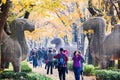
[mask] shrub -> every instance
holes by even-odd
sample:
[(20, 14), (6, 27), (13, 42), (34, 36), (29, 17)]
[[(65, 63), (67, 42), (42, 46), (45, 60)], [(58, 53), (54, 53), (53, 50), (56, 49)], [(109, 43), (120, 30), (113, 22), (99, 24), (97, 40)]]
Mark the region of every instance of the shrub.
[(22, 72), (32, 72), (32, 70), (28, 65), (26, 60), (22, 62), (21, 71)]
[(4, 72), (0, 74), (0, 79), (12, 79), (17, 80), (15, 79), (19, 80), (23, 80), (28, 78), (27, 74), (24, 72), (19, 72), (15, 73), (12, 71), (4, 71)]
[(120, 80), (120, 72), (116, 71), (108, 70), (98, 70), (95, 72), (96, 78), (96, 80)]
[(27, 80), (52, 80), (52, 79), (45, 76), (46, 75), (42, 75), (35, 73), (29, 73), (28, 76), (29, 74), (29, 79)]
[(94, 75), (95, 71), (95, 67), (92, 65), (90, 65), (84, 64), (84, 70), (83, 74), (87, 76)]
[(0, 79), (4, 80), (2, 79), (9, 80), (53, 80), (50, 78), (46, 77), (46, 76), (35, 73), (30, 73), (22, 72), (18, 72), (16, 73), (12, 71), (4, 71), (4, 72), (0, 74)]
[(108, 67), (108, 70), (117, 70), (117, 68), (115, 67)]
[(27, 65), (22, 65), (21, 68), (21, 72), (32, 72), (32, 69)]
[[(84, 75), (88, 76), (93, 75), (94, 75), (95, 71), (95, 67), (92, 65), (90, 65), (84, 64)], [(68, 61), (68, 65), (67, 63), (68, 69), (72, 71), (72, 61)]]
[(67, 65), (68, 69), (72, 71), (72, 61), (68, 61)]
[(97, 66), (93, 68), (96, 70), (100, 70), (100, 67)]
[[(16, 72), (8, 70), (3, 71), (0, 75), (0, 80), (53, 80), (50, 78), (46, 77), (46, 76), (35, 73), (31, 72), (33, 70), (28, 66), (26, 61), (23, 61), (22, 64), (21, 71), (23, 72)], [(28, 72), (29, 72), (29, 73), (28, 74)]]

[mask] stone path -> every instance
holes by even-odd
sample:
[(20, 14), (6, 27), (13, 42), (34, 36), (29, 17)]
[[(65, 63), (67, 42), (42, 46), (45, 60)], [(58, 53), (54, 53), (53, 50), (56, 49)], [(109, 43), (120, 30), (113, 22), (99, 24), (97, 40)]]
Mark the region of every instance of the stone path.
[[(32, 69), (33, 72), (39, 73), (43, 75), (47, 75), (45, 76), (52, 78), (54, 80), (59, 80), (58, 73), (57, 69), (53, 69), (53, 74), (52, 75), (50, 74), (46, 74), (47, 71), (46, 70), (44, 67), (44, 65), (41, 67), (34, 68), (33, 69), (32, 64), (29, 64), (28, 62), (28, 64)], [(69, 71), (68, 75), (67, 73), (66, 76), (66, 80), (75, 80), (74, 77), (74, 75), (72, 71)], [(92, 76), (87, 77), (89, 76), (84, 76), (84, 80), (95, 80), (95, 78), (96, 77)]]

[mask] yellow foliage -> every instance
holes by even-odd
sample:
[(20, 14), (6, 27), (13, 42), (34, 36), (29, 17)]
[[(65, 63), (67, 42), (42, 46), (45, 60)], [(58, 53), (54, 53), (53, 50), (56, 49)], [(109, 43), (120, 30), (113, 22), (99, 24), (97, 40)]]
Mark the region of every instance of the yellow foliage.
[(87, 31), (83, 31), (84, 34), (87, 34)]
[(94, 30), (93, 29), (89, 29), (88, 32), (89, 33), (90, 33), (94, 34)]
[(6, 0), (2, 0), (2, 3), (5, 4), (6, 2)]
[(64, 0), (64, 2), (82, 2), (82, 3), (87, 1), (89, 0)]
[[(59, 35), (57, 36), (62, 37), (67, 34), (70, 40), (73, 38), (71, 38), (72, 32), (71, 26), (70, 28), (71, 23), (75, 22), (77, 19), (82, 17), (82, 11), (80, 11), (80, 8), (83, 6), (78, 3), (84, 4), (82, 3), (88, 1), (86, 0), (15, 0), (13, 1), (14, 3), (13, 12), (18, 15), (20, 16), (21, 15), (27, 10), (27, 11), (31, 11), (30, 15), (30, 19), (41, 24), (42, 24), (46, 21), (52, 21), (54, 25), (49, 24), (44, 26), (42, 25), (33, 32), (32, 33), (26, 32), (26, 37), (34, 39), (37, 39), (45, 37), (52, 37), (56, 35)], [(76, 8), (72, 14), (68, 14), (66, 16), (60, 15), (60, 19), (61, 18), (60, 20), (55, 13), (57, 11), (62, 9), (62, 10), (66, 9), (66, 6), (61, 3), (65, 1), (67, 1), (71, 3), (73, 2), (75, 3), (76, 1), (79, 5), (79, 8)], [(32, 12), (30, 6), (35, 4), (34, 9), (33, 8)], [(65, 27), (61, 21), (62, 19), (64, 23), (65, 21), (65, 25), (66, 25)], [(21, 13), (20, 10), (21, 10), (23, 9), (23, 10)], [(44, 19), (47, 17), (48, 20)], [(67, 10), (65, 11), (68, 13)]]
[(65, 36), (66, 35), (65, 32), (61, 31), (58, 35), (58, 37), (62, 37), (61, 38)]

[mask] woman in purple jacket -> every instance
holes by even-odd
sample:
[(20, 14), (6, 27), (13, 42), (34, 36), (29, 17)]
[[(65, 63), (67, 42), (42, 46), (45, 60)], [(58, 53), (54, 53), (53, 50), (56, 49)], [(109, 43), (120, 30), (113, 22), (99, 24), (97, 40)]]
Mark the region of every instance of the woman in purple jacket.
[(75, 51), (72, 58), (73, 62), (73, 68), (75, 79), (76, 80), (80, 80), (80, 68), (81, 64), (80, 66), (80, 61), (82, 58), (79, 51)]

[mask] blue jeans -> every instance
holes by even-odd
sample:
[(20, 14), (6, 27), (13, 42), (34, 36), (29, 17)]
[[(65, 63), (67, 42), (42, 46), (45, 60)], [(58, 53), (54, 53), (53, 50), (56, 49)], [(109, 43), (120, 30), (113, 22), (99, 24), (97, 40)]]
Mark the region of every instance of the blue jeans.
[(75, 80), (80, 80), (80, 67), (73, 67), (74, 74), (75, 78)]

